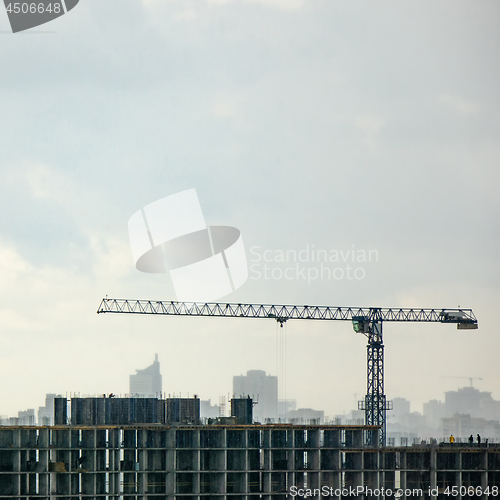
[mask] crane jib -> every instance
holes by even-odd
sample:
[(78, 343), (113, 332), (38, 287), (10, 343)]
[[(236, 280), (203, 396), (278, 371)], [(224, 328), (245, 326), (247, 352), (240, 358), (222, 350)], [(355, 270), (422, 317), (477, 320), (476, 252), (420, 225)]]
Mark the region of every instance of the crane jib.
[(274, 319), (280, 323), (294, 319), (321, 320), (354, 321), (413, 322), (433, 322), (457, 324), (459, 329), (477, 329), (477, 320), (472, 310), (462, 308), (450, 309), (350, 307), (281, 305), (258, 304), (210, 303), (117, 299), (103, 298), (99, 307), (97, 313), (153, 314), (164, 315), (219, 317), (236, 317)]

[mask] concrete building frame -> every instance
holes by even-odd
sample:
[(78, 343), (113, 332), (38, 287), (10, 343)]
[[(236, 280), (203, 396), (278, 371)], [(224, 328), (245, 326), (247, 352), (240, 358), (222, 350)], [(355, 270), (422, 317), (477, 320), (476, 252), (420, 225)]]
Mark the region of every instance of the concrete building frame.
[[(313, 491), (326, 487), (332, 490), (369, 488), (373, 493), (363, 492), (358, 498), (382, 498), (381, 489), (422, 490), (422, 498), (435, 498), (429, 491), (438, 488), (439, 498), (451, 498), (443, 494), (447, 487), (491, 489), (500, 485), (500, 444), (481, 447), (462, 444), (424, 445), (390, 448), (377, 446), (380, 428), (373, 426), (296, 425), (288, 424), (260, 425), (207, 425), (171, 426), (156, 424), (143, 424), (130, 426), (104, 426), (0, 427), (0, 498), (19, 499), (122, 499), (126, 500), (165, 499), (227, 499), (240, 500), (293, 498), (293, 488)], [(416, 498), (413, 494), (405, 496), (400, 498)]]

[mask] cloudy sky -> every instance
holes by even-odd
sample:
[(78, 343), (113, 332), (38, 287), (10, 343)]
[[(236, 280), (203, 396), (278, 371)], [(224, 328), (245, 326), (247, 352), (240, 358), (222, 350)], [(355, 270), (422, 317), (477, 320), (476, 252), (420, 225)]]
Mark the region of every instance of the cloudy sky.
[[(499, 231), (500, 89), (500, 4), (496, 1), (195, 0), (83, 0), (67, 15), (25, 33), (12, 34), (5, 10), (0, 10), (0, 196), (2, 207), (0, 222), (0, 415), (17, 415), (17, 411), (43, 405), (45, 392), (91, 394), (128, 393), (128, 375), (150, 364), (159, 353), (165, 392), (216, 399), (231, 392), (232, 376), (257, 368), (276, 374), (276, 326), (272, 321), (104, 315), (95, 314), (102, 296), (175, 300), (169, 276), (139, 273), (132, 260), (127, 225), (130, 215), (157, 199), (195, 187), (207, 222), (240, 228), (251, 268), (250, 280), (222, 301), (389, 307), (472, 307), (480, 323), (477, 331), (458, 331), (450, 324), (385, 324), (387, 398), (407, 397), (420, 412), (422, 403), (469, 383), (466, 377), (483, 377), (474, 385), (500, 399), (498, 315), (500, 235)], [(288, 322), (287, 329), (287, 397), (297, 399), (298, 406), (325, 410), (327, 415), (350, 411), (366, 389), (366, 338), (354, 333), (349, 323)], [(297, 252), (313, 248), (329, 252), (376, 251), (373, 261), (352, 263), (363, 279), (280, 278), (280, 272), (298, 263), (277, 261), (279, 251)], [(267, 249), (275, 279), (265, 279), (260, 258)], [(319, 269), (311, 257), (301, 267)], [(345, 268), (346, 262), (328, 263), (329, 268)]]

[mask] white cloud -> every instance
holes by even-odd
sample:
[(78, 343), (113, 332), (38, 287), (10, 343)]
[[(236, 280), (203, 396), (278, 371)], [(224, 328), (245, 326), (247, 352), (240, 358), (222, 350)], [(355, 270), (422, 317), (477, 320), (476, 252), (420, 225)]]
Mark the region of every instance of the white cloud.
[(164, 0), (142, 0), (143, 5), (144, 5), (147, 7), (155, 6), (161, 4), (161, 3), (165, 3)]
[(77, 198), (80, 191), (74, 181), (61, 170), (57, 170), (42, 163), (30, 164), (24, 169), (11, 175), (9, 180), (18, 181), (19, 179), (27, 185), (32, 195), (37, 199), (50, 200), (57, 203), (74, 202)]
[(96, 276), (106, 276), (110, 280), (122, 277), (128, 274), (134, 267), (132, 255), (128, 242), (114, 237), (103, 238), (94, 234), (89, 234), (90, 246), (94, 255), (93, 262), (94, 262), (93, 271)]
[(286, 11), (294, 11), (299, 10), (305, 6), (305, 0), (246, 0), (252, 3), (259, 3), (265, 6)]
[[(129, 273), (133, 266), (128, 243), (114, 238), (100, 238), (96, 235), (87, 235), (90, 241), (92, 269), (71, 268), (54, 265), (37, 266), (22, 257), (16, 248), (0, 242), (0, 298), (2, 305), (0, 309), (0, 320), (3, 330), (7, 333), (20, 330), (27, 331), (50, 330), (62, 322), (72, 323), (72, 318), (77, 318), (83, 315), (87, 307), (87, 299), (92, 296), (97, 300), (99, 295), (95, 288), (101, 283), (112, 284)], [(28, 305), (20, 310), (19, 305), (23, 303)]]
[(379, 137), (379, 133), (385, 125), (385, 120), (379, 116), (365, 114), (361, 114), (354, 117), (354, 123), (361, 131), (365, 137), (365, 142), (366, 146), (369, 150), (374, 151), (378, 149), (379, 145), (378, 141)]
[(229, 118), (234, 117), (241, 113), (246, 97), (243, 92), (237, 93), (217, 94), (212, 104), (212, 114), (217, 118)]
[(466, 115), (477, 114), (479, 110), (479, 104), (475, 102), (463, 99), (457, 96), (453, 96), (449, 94), (444, 94), (439, 97), (440, 102), (448, 105), (460, 113)]
[(261, 4), (262, 6), (281, 10), (288, 11), (293, 11), (301, 9), (305, 4), (305, 0), (205, 0), (210, 4), (215, 4), (222, 5), (231, 3), (240, 2), (254, 3)]
[(175, 15), (175, 19), (179, 21), (192, 22), (197, 21), (198, 17), (197, 11), (193, 8), (189, 8), (180, 12)]
[(376, 116), (370, 115), (358, 115), (355, 119), (356, 125), (362, 130), (366, 132), (378, 132), (385, 126), (385, 121), (381, 118)]
[(24, 178), (28, 185), (33, 195), (37, 198), (51, 198), (55, 194), (55, 185), (57, 184), (57, 180), (50, 168), (44, 165), (32, 165), (24, 172)]
[(237, 108), (237, 103), (234, 99), (228, 98), (222, 98), (217, 99), (213, 106), (213, 114), (218, 118), (227, 118), (235, 115)]
[(33, 267), (18, 254), (13, 248), (6, 246), (0, 244), (0, 274), (2, 278), (0, 287), (8, 290), (13, 285), (14, 285), (19, 275), (27, 274), (33, 270)]
[[(259, 4), (265, 7), (286, 11), (295, 11), (299, 10), (305, 6), (305, 0), (204, 0), (209, 5), (214, 5), (221, 6), (236, 3), (250, 3)], [(147, 7), (155, 7), (173, 0), (142, 0), (143, 5)], [(181, 13), (185, 16), (192, 16), (191, 8)], [(181, 16), (179, 19), (188, 20), (192, 20), (192, 18), (186, 19)]]
[(40, 325), (38, 321), (29, 319), (24, 316), (22, 316), (17, 312), (13, 310), (7, 309), (2, 309), (0, 312), (0, 322), (4, 327), (6, 331), (36, 331), (40, 329)]

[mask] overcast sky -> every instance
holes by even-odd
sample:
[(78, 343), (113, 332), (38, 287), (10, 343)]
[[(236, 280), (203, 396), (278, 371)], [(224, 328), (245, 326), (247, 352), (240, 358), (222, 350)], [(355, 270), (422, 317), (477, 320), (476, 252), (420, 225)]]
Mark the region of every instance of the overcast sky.
[[(158, 352), (165, 392), (215, 399), (231, 392), (232, 377), (257, 368), (276, 375), (276, 326), (272, 321), (102, 315), (95, 314), (102, 296), (175, 300), (174, 290), (166, 275), (142, 274), (134, 268), (127, 231), (128, 217), (150, 202), (195, 187), (208, 224), (240, 228), (250, 266), (262, 271), (257, 255), (274, 256), (269, 267), (283, 270), (297, 263), (278, 262), (276, 250), (376, 251), (377, 259), (352, 265), (362, 268), (363, 279), (278, 279), (259, 279), (255, 271), (238, 291), (221, 299), (228, 302), (395, 307), (472, 307), (479, 321), (479, 330), (459, 331), (450, 324), (384, 324), (387, 397), (407, 397), (416, 411), (429, 399), (443, 399), (445, 391), (469, 384), (467, 377), (483, 377), (473, 385), (500, 399), (500, 338), (498, 334), (500, 229), (499, 197), (500, 125), (500, 5), (498, 1), (198, 0), (83, 0), (66, 16), (24, 33), (11, 34), (5, 9), (0, 8), (0, 196), (2, 207), (0, 222), (0, 415), (16, 415), (18, 410), (42, 406), (46, 392), (83, 394), (128, 393), (128, 376), (151, 363)], [(287, 397), (331, 415), (352, 409), (366, 391), (366, 340), (346, 322), (288, 322)], [(318, 268), (318, 263), (299, 262), (306, 269)], [(342, 262), (325, 264), (333, 269), (347, 265)]]

